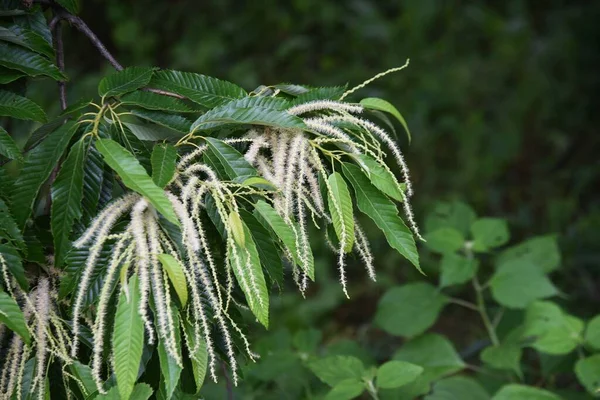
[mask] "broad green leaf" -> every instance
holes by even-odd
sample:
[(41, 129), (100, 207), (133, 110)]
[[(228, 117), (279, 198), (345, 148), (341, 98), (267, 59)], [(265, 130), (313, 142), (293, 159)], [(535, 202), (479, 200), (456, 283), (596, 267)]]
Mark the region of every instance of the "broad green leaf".
[(173, 141), (177, 140), (184, 136), (183, 133), (152, 122), (135, 117), (129, 116), (124, 116), (122, 119), (122, 123), (130, 130), (134, 137), (142, 141), (160, 141), (164, 140)]
[(25, 28), (33, 31), (41, 36), (47, 43), (52, 44), (52, 35), (50, 31), (46, 17), (42, 9), (38, 8), (37, 10), (29, 10), (25, 15), (13, 18), (14, 22), (18, 25)]
[(598, 315), (588, 322), (585, 333), (585, 339), (586, 343), (596, 349), (600, 350), (600, 315)]
[(440, 228), (425, 235), (426, 242), (425, 243), (428, 248), (437, 253), (446, 254), (455, 252), (463, 247), (465, 240), (460, 232), (452, 228)]
[(95, 147), (90, 145), (87, 150), (86, 158), (84, 162), (83, 190), (82, 203), (82, 209), (83, 217), (82, 222), (89, 223), (96, 215), (98, 205), (100, 198), (101, 190), (103, 185), (105, 164), (101, 155)]
[(366, 175), (357, 166), (343, 162), (343, 171), (344, 175), (350, 182), (354, 190), (356, 198), (356, 202), (359, 210), (369, 216), (383, 232), (389, 244), (408, 260), (421, 272), (418, 255), (414, 238), (412, 233), (406, 226), (402, 220), (398, 215), (398, 211), (395, 205), (375, 187), (370, 182)]
[(166, 254), (159, 254), (158, 258), (161, 263), (166, 271), (169, 278), (179, 298), (183, 308), (187, 305), (188, 295), (187, 283), (183, 269), (181, 265), (172, 255)]
[(454, 376), (452, 377), (446, 378), (434, 383), (432, 393), (424, 397), (424, 400), (489, 400), (490, 396), (487, 392), (475, 379), (464, 376)]
[(227, 176), (230, 180), (234, 180), (243, 176), (244, 180), (248, 177), (258, 175), (256, 169), (247, 162), (243, 155), (234, 148), (220, 140), (211, 137), (207, 137), (206, 140), (208, 147), (207, 151), (210, 151), (218, 160)]
[(46, 115), (39, 105), (26, 98), (11, 92), (0, 90), (0, 116), (6, 116), (19, 119), (28, 120), (32, 120), (40, 122), (46, 122)]
[(507, 384), (500, 389), (492, 398), (492, 400), (560, 400), (560, 397), (548, 391), (535, 387), (518, 384)]
[(4, 85), (13, 82), (18, 79), (25, 76), (27, 74), (22, 73), (22, 72), (10, 69), (0, 66), (0, 84)]
[(134, 91), (136, 92), (128, 93), (120, 98), (120, 104), (131, 106), (136, 106), (151, 110), (166, 111), (186, 113), (199, 111), (189, 106), (186, 102), (180, 99), (147, 91)]
[[(199, 336), (200, 341), (196, 353), (190, 355), (196, 388), (196, 393), (200, 390), (203, 384), (207, 370), (208, 356), (205, 339), (201, 336)], [(194, 327), (188, 322), (184, 320), (184, 333), (186, 336), (190, 349), (194, 349), (196, 345), (196, 337), (194, 334)]]
[(30, 76), (39, 76), (44, 75), (52, 78), (55, 80), (65, 80), (66, 78), (54, 64), (47, 58), (30, 50), (14, 45), (0, 42), (0, 65), (10, 69), (21, 71)]
[(369, 156), (364, 154), (356, 155), (359, 164), (365, 171), (371, 182), (375, 187), (385, 194), (397, 201), (402, 202), (403, 200), (401, 190), (391, 172), (385, 168), (377, 161)]
[[(162, 382), (164, 385), (164, 389), (166, 393), (166, 399), (171, 399), (176, 388), (177, 388), (183, 368), (177, 364), (176, 360), (167, 352), (165, 345), (164, 339), (160, 338), (157, 349), (158, 351)], [(181, 349), (181, 340), (179, 326), (179, 315), (176, 309), (172, 307), (173, 321), (174, 328), (175, 326), (175, 347), (179, 353), (178, 356), (181, 357), (180, 347)]]
[(152, 171), (152, 178), (155, 184), (161, 188), (165, 187), (170, 183), (174, 176), (176, 167), (177, 151), (175, 147), (169, 144), (155, 144), (151, 157)]
[(470, 206), (460, 201), (454, 201), (450, 202), (441, 202), (436, 205), (432, 212), (428, 214), (425, 223), (425, 232), (432, 232), (441, 228), (452, 228), (457, 230), (465, 237), (469, 236), (471, 225), (476, 219), (476, 214)]
[(238, 246), (245, 247), (245, 237), (244, 228), (239, 214), (235, 211), (231, 211), (228, 220), (228, 224), (232, 232), (234, 239)]
[(35, 32), (17, 25), (13, 25), (7, 28), (0, 26), (0, 41), (10, 42), (17, 45), (25, 47), (33, 51), (44, 55), (50, 58), (54, 57), (54, 50), (50, 44), (44, 40), (44, 38)]
[(325, 397), (324, 400), (348, 400), (353, 399), (360, 395), (365, 389), (365, 383), (357, 379), (348, 379), (340, 382), (336, 385), (333, 388)]
[(22, 289), (27, 290), (29, 286), (29, 284), (25, 274), (21, 257), (17, 251), (13, 247), (8, 244), (0, 244), (0, 254), (4, 259), (7, 265), (9, 271), (12, 275), (17, 281)]
[(97, 387), (93, 377), (91, 368), (87, 365), (85, 365), (78, 361), (75, 361), (68, 366), (70, 371), (77, 379), (76, 383), (77, 383), (81, 391), (84, 396), (88, 396), (97, 391)]
[(334, 387), (341, 382), (348, 379), (353, 379), (360, 380), (365, 372), (364, 366), (360, 360), (351, 356), (339, 356), (331, 356), (315, 360), (308, 364), (309, 369), (322, 381), (328, 385)]
[(378, 305), (375, 320), (376, 324), (389, 333), (393, 335), (408, 337), (413, 337), (420, 334), (433, 325), (448, 300), (436, 287), (424, 282), (418, 282), (392, 288), (383, 295)]
[(56, 0), (56, 2), (66, 9), (69, 13), (73, 14), (77, 14), (79, 11), (79, 1), (77, 0)]
[(29, 333), (24, 316), (16, 301), (6, 293), (0, 290), (0, 321), (8, 328), (20, 336), (25, 343), (29, 344), (31, 339), (30, 333)]
[(163, 70), (155, 73), (151, 81), (150, 86), (156, 88), (177, 93), (207, 108), (213, 108), (219, 106), (232, 100), (239, 99), (247, 95), (243, 89), (232, 83), (207, 76), (199, 74), (169, 70)]
[(127, 294), (123, 288), (120, 293), (118, 304), (116, 310), (112, 341), (113, 347), (113, 356), (114, 360), (113, 365), (119, 393), (122, 399), (129, 399), (133, 391), (137, 378), (143, 350), (144, 342), (144, 326), (143, 321), (139, 313), (140, 303), (139, 285), (137, 275), (134, 274), (129, 281)]
[(559, 355), (562, 354), (567, 354), (574, 350), (582, 341), (582, 336), (584, 328), (584, 323), (579, 319), (564, 313), (559, 306), (551, 302), (545, 301), (538, 301), (531, 304), (526, 310), (524, 328), (522, 335), (523, 339), (534, 339), (530, 346), (543, 353)]
[(153, 182), (137, 159), (128, 151), (116, 142), (110, 139), (98, 139), (96, 142), (96, 147), (103, 156), (105, 161), (121, 178), (124, 185), (142, 195), (151, 202), (154, 207), (169, 221), (175, 225), (179, 225), (179, 223), (172, 206), (164, 191)]
[(541, 271), (530, 263), (521, 261), (514, 261), (500, 266), (493, 275), (490, 281), (490, 285), (493, 297), (500, 304), (509, 308), (525, 308), (531, 303), (536, 300), (554, 296), (558, 294), (558, 291), (546, 275)]
[(83, 168), (86, 149), (86, 144), (84, 140), (79, 140), (71, 149), (65, 161), (62, 165), (55, 181), (52, 186), (51, 226), (54, 240), (55, 264), (59, 269), (62, 266), (64, 258), (71, 245), (69, 238), (75, 221), (82, 217), (81, 204), (83, 193), (83, 177), (84, 173)]
[(496, 347), (492, 345), (487, 347), (482, 351), (480, 356), (482, 361), (493, 368), (511, 370), (521, 377), (522, 373), (520, 367), (520, 361), (522, 354), (521, 346), (515, 343), (502, 343)]
[(360, 101), (360, 104), (367, 108), (386, 112), (392, 115), (398, 120), (405, 130), (407, 134), (409, 143), (411, 142), (411, 134), (409, 130), (408, 126), (405, 120), (399, 111), (392, 104), (385, 100), (378, 98), (365, 98)]
[(182, 133), (188, 133), (192, 122), (186, 118), (179, 115), (166, 113), (162, 111), (148, 110), (132, 110), (133, 115), (164, 127)]
[(575, 373), (579, 381), (592, 396), (596, 397), (600, 396), (600, 354), (596, 354), (586, 358), (578, 360), (575, 366)]
[(474, 239), (473, 250), (476, 251), (484, 252), (503, 245), (507, 243), (510, 237), (507, 224), (505, 220), (497, 218), (481, 218), (474, 222), (471, 227), (471, 232)]
[(498, 265), (506, 263), (510, 261), (522, 260), (530, 262), (541, 270), (546, 273), (553, 271), (560, 266), (561, 258), (560, 251), (558, 247), (556, 237), (551, 234), (546, 236), (540, 236), (529, 239), (517, 245), (511, 247), (503, 251), (499, 256), (496, 262)]
[(236, 279), (244, 294), (250, 309), (256, 317), (259, 322), (267, 328), (269, 324), (269, 293), (267, 289), (257, 249), (248, 227), (240, 220), (245, 238), (245, 246), (243, 247), (236, 242), (236, 251), (241, 260), (239, 265), (235, 262), (231, 260), (231, 266), (234, 272)]
[(309, 261), (308, 265), (304, 265), (298, 253), (294, 231), (288, 224), (286, 224), (282, 217), (277, 214), (276, 210), (263, 200), (259, 200), (255, 205), (255, 211), (254, 213), (258, 220), (267, 228), (273, 231), (292, 255), (296, 264), (300, 266), (309, 277), (310, 279), (314, 281), (314, 259), (309, 247), (309, 253), (308, 255)]
[(465, 283), (471, 280), (477, 273), (479, 265), (479, 260), (475, 258), (468, 258), (455, 253), (448, 253), (443, 255), (440, 268), (440, 287), (442, 288), (454, 285), (457, 285)]
[[(148, 400), (152, 396), (153, 392), (152, 387), (145, 383), (137, 383), (133, 389), (129, 398), (131, 400)], [(117, 386), (113, 386), (106, 394), (101, 394), (95, 397), (91, 397), (97, 400), (123, 400), (123, 397), (121, 396)]]
[(344, 248), (344, 252), (348, 253), (352, 251), (354, 240), (354, 219), (352, 205), (352, 200), (347, 185), (340, 173), (335, 172), (330, 175), (328, 179), (330, 191), (328, 191), (328, 201), (329, 209), (336, 234), (341, 243), (343, 234), (345, 235)]
[(309, 91), (311, 89), (310, 88), (303, 85), (292, 84), (288, 83), (279, 83), (281, 84), (272, 85), (273, 88), (279, 90), (284, 93), (294, 96), (298, 96)]
[(100, 82), (98, 88), (99, 95), (103, 97), (113, 97), (122, 95), (136, 90), (148, 84), (149, 83), (155, 69), (148, 67), (139, 67), (135, 66), (126, 68), (121, 71), (115, 72), (103, 78)]
[(22, 159), (22, 154), (18, 147), (12, 138), (4, 128), (0, 127), (0, 155), (1, 155), (9, 159)]
[(376, 381), (377, 387), (385, 389), (391, 389), (400, 387), (412, 382), (424, 371), (423, 367), (405, 361), (393, 360), (382, 364), (377, 370)]
[(24, 227), (26, 222), (32, 211), (36, 197), (41, 186), (48, 178), (64, 152), (70, 140), (77, 130), (77, 125), (72, 122), (68, 122), (61, 126), (48, 136), (36, 147), (29, 152), (25, 158), (21, 172), (15, 184), (15, 189), (12, 195), (13, 214), (20, 227)]

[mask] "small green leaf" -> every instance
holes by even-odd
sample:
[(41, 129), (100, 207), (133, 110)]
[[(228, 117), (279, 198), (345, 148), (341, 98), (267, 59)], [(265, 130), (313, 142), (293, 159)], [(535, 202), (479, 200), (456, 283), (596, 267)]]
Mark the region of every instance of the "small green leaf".
[(207, 151), (210, 151), (212, 155), (217, 158), (218, 162), (222, 165), (223, 169), (227, 176), (221, 178), (225, 179), (236, 180), (236, 178), (243, 178), (244, 180), (251, 176), (258, 176), (256, 169), (249, 164), (245, 159), (244, 156), (231, 146), (215, 138), (207, 137), (206, 140), (208, 147)]
[(560, 400), (560, 397), (548, 391), (535, 387), (517, 384), (507, 384), (500, 389), (492, 398), (492, 400)]
[(230, 211), (228, 222), (233, 234), (233, 237), (238, 246), (245, 247), (245, 239), (244, 228), (239, 214), (234, 211)]
[(0, 90), (0, 116), (6, 116), (19, 119), (28, 120), (32, 120), (40, 122), (46, 122), (46, 115), (39, 105), (28, 99), (11, 92)]
[(124, 185), (148, 199), (152, 204), (167, 220), (176, 225), (180, 225), (176, 216), (171, 203), (166, 196), (164, 191), (154, 183), (140, 163), (131, 153), (116, 142), (110, 139), (98, 139), (96, 142), (96, 147), (103, 157), (105, 161), (121, 178)]
[(300, 89), (301, 93), (297, 93), (297, 97), (292, 101), (292, 105), (297, 105), (312, 101), (319, 100), (338, 100), (343, 94), (346, 90), (348, 86), (317, 87), (307, 88)]
[(480, 356), (482, 361), (493, 368), (499, 369), (512, 370), (522, 378), (522, 374), (520, 366), (520, 362), (522, 354), (522, 350), (520, 345), (516, 343), (509, 343), (502, 343), (496, 346), (487, 346), (482, 352)]
[(475, 379), (464, 376), (451, 376), (453, 377), (446, 378), (434, 383), (432, 393), (424, 397), (424, 400), (489, 400), (490, 396), (482, 386)]
[(122, 399), (129, 399), (133, 391), (137, 378), (143, 350), (144, 342), (144, 324), (139, 312), (140, 297), (137, 276), (134, 274), (129, 281), (128, 297), (123, 289), (120, 294), (115, 316), (112, 344), (113, 344), (114, 369), (119, 393)]
[(441, 202), (437, 204), (432, 212), (427, 217), (425, 223), (425, 232), (432, 232), (441, 228), (452, 228), (460, 232), (465, 237), (469, 236), (471, 225), (476, 219), (476, 214), (470, 206), (460, 201), (455, 201), (451, 202)]
[(26, 245), (21, 231), (15, 221), (10, 210), (4, 201), (0, 197), (0, 237), (7, 240), (6, 246), (12, 245), (16, 249), (23, 251), (27, 250), (26, 249)]
[[(160, 338), (157, 349), (158, 351), (161, 374), (162, 381), (167, 399), (171, 399), (180, 380), (181, 373), (183, 369), (167, 351), (165, 345), (164, 339)], [(175, 326), (175, 341), (174, 345), (178, 352), (180, 353), (181, 344), (181, 340), (179, 326), (179, 315), (177, 310), (172, 310), (174, 328)], [(180, 358), (181, 354), (178, 354)]]
[(443, 254), (455, 252), (463, 247), (465, 239), (460, 232), (452, 228), (441, 228), (426, 234), (425, 236), (426, 242), (426, 246), (434, 252)]
[(546, 273), (556, 270), (560, 265), (561, 257), (557, 242), (556, 237), (551, 234), (546, 236), (540, 236), (529, 239), (517, 245), (504, 250), (499, 256), (496, 262), (498, 265), (518, 260), (527, 261), (537, 267), (542, 271)]
[(465, 283), (471, 280), (477, 273), (479, 265), (479, 260), (475, 258), (468, 258), (455, 253), (448, 253), (443, 255), (440, 268), (441, 271), (440, 276), (440, 287), (442, 288), (454, 285), (457, 285)]
[(15, 45), (0, 42), (0, 65), (10, 69), (18, 70), (30, 76), (37, 76), (44, 75), (52, 78), (55, 80), (66, 80), (65, 76), (60, 71), (49, 59), (39, 54)]
[(590, 320), (586, 328), (585, 335), (585, 341), (591, 346), (596, 349), (600, 350), (600, 315), (596, 315), (592, 320)]
[[(200, 342), (195, 353), (190, 355), (196, 388), (196, 393), (200, 390), (203, 384), (207, 370), (208, 354), (206, 344), (202, 336), (199, 336)], [(189, 349), (194, 349), (196, 346), (196, 337), (194, 333), (194, 327), (188, 322), (184, 320), (184, 331), (189, 345)]]
[(347, 185), (340, 173), (335, 172), (330, 175), (328, 179), (330, 191), (328, 191), (328, 204), (333, 224), (338, 240), (342, 241), (342, 235), (344, 235), (344, 246), (343, 250), (347, 253), (351, 252), (354, 244), (354, 219), (352, 205), (352, 200)]
[(333, 388), (325, 397), (324, 400), (348, 400), (353, 399), (360, 395), (365, 389), (365, 383), (357, 379), (348, 379), (340, 382), (336, 385)]
[(179, 298), (183, 308), (187, 305), (188, 295), (187, 283), (183, 269), (181, 265), (172, 255), (166, 254), (159, 254), (158, 258), (161, 263), (166, 271), (169, 278)]
[(191, 121), (186, 118), (179, 115), (166, 113), (162, 111), (148, 110), (141, 110), (132, 110), (132, 114), (136, 116), (167, 128), (181, 133), (181, 134), (189, 132)]
[(546, 275), (537, 268), (528, 262), (517, 261), (502, 265), (495, 272), (490, 281), (490, 285), (493, 297), (499, 303), (509, 308), (525, 308), (531, 303), (536, 300), (554, 296), (558, 294), (558, 291)]
[(278, 189), (276, 185), (270, 181), (262, 177), (256, 176), (251, 176), (242, 182), (242, 185), (252, 186), (256, 187), (260, 189), (272, 190), (276, 190)]
[(8, 267), (8, 270), (17, 281), (22, 289), (27, 290), (29, 285), (23, 266), (22, 259), (17, 250), (8, 244), (0, 244), (0, 254), (4, 259)]
[(411, 142), (411, 135), (407, 124), (405, 120), (398, 110), (390, 103), (385, 100), (378, 98), (365, 98), (360, 101), (360, 104), (367, 108), (386, 112), (392, 115), (398, 120), (405, 130), (407, 134), (409, 143)]
[(418, 282), (392, 288), (383, 295), (378, 305), (375, 320), (376, 324), (389, 333), (395, 335), (407, 337), (412, 337), (420, 334), (433, 325), (448, 300), (440, 291), (430, 284), (423, 282)]
[(507, 224), (505, 220), (497, 218), (481, 218), (474, 222), (471, 227), (471, 231), (474, 239), (473, 250), (476, 251), (485, 252), (494, 248), (499, 247), (507, 243), (510, 237)]
[(370, 217), (383, 232), (389, 244), (408, 260), (421, 272), (418, 255), (414, 238), (412, 233), (406, 226), (402, 220), (398, 215), (398, 211), (395, 205), (375, 187), (370, 182), (367, 176), (357, 166), (347, 163), (343, 163), (343, 172), (345, 177), (350, 181), (355, 193), (358, 209)]
[(120, 99), (121, 104), (131, 106), (136, 106), (151, 110), (165, 111), (186, 113), (199, 111), (193, 109), (184, 101), (180, 99), (147, 91), (136, 91), (122, 96)]
[(397, 388), (412, 382), (424, 372), (423, 367), (404, 361), (394, 360), (383, 364), (377, 370), (377, 379), (376, 383), (379, 388), (388, 389)]
[(143, 67), (129, 67), (117, 72), (111, 74), (103, 78), (100, 82), (98, 88), (99, 95), (103, 97), (112, 97), (119, 96), (126, 93), (134, 91), (148, 84), (154, 72), (155, 68)]
[(152, 178), (155, 184), (161, 188), (165, 188), (172, 180), (175, 174), (177, 154), (177, 150), (173, 145), (167, 144), (155, 144), (151, 157), (152, 171)]
[(32, 339), (28, 330), (24, 316), (16, 301), (6, 293), (0, 290), (0, 322), (6, 325), (6, 327), (20, 336), (26, 344), (29, 344)]
[(18, 147), (12, 138), (4, 128), (0, 127), (0, 155), (1, 155), (9, 159), (22, 159), (22, 154)]
[(364, 154), (356, 155), (359, 164), (365, 171), (371, 182), (375, 187), (385, 194), (397, 201), (403, 202), (401, 190), (396, 180), (390, 171), (385, 168), (377, 161), (369, 156)]
[(56, 2), (66, 9), (69, 13), (73, 14), (77, 14), (79, 11), (79, 1), (77, 0), (56, 0)]
[(357, 358), (350, 356), (339, 356), (331, 356), (313, 361), (308, 364), (309, 369), (322, 381), (328, 385), (334, 387), (345, 380), (351, 379), (360, 380), (364, 374), (365, 371), (362, 362)]
[(579, 381), (593, 397), (598, 397), (600, 394), (600, 354), (596, 354), (586, 358), (578, 360), (575, 366), (575, 372)]
[(78, 361), (75, 361), (68, 366), (72, 374), (78, 379), (77, 383), (81, 391), (84, 396), (88, 396), (97, 391), (97, 387), (93, 377), (91, 368), (87, 365), (85, 365)]

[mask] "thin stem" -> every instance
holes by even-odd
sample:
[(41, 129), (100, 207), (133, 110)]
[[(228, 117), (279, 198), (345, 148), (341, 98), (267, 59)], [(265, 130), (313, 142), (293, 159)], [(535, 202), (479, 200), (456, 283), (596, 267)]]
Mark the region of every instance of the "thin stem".
[(475, 290), (477, 301), (477, 306), (483, 322), (491, 341), (494, 346), (499, 346), (499, 341), (493, 325), (490, 320), (489, 316), (487, 312), (483, 296), (483, 290), (476, 275), (473, 279), (473, 285)]
[(479, 311), (479, 310), (478, 306), (472, 303), (458, 298), (451, 297), (447, 300), (451, 303), (459, 305), (463, 307), (468, 308), (475, 311)]
[(371, 379), (365, 382), (367, 391), (373, 400), (379, 400), (377, 390), (374, 385), (372, 380)]
[[(51, 27), (56, 51), (56, 62), (57, 66), (61, 73), (64, 73), (65, 68), (64, 59), (64, 49), (61, 31), (62, 27), (58, 16), (56, 16), (49, 25)], [(62, 80), (58, 81), (60, 102), (61, 106), (61, 110), (63, 111), (67, 108), (66, 87), (66, 82)]]

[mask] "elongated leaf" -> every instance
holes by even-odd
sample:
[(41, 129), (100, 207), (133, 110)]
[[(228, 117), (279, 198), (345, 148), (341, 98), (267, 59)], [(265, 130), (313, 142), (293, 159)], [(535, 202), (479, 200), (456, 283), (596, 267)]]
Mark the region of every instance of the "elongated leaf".
[(184, 136), (182, 132), (171, 129), (164, 126), (135, 117), (129, 116), (125, 116), (129, 118), (122, 118), (123, 123), (138, 141), (152, 141), (167, 140), (172, 141), (177, 140)]
[(339, 99), (346, 90), (346, 86), (335, 86), (333, 87), (327, 87), (311, 88), (307, 91), (298, 95), (292, 102), (292, 105), (296, 105), (301, 104), (312, 101), (319, 100), (335, 100)]
[(257, 249), (248, 227), (241, 221), (245, 238), (245, 246), (235, 243), (237, 253), (241, 259), (240, 266), (235, 262), (230, 262), (239, 285), (244, 293), (248, 304), (251, 310), (261, 324), (268, 328), (269, 322), (269, 293), (267, 289)]
[(344, 234), (344, 251), (347, 253), (352, 251), (354, 240), (354, 220), (352, 206), (352, 200), (347, 185), (340, 173), (334, 172), (328, 177), (330, 191), (328, 191), (328, 199), (329, 209), (336, 234), (341, 243)]
[(26, 251), (25, 241), (22, 234), (11, 213), (9, 208), (5, 202), (0, 198), (0, 236), (10, 243), (16, 248), (22, 251)]
[(83, 166), (86, 149), (86, 144), (82, 139), (71, 148), (70, 153), (61, 167), (60, 171), (52, 187), (51, 227), (54, 239), (55, 259), (55, 265), (60, 268), (66, 253), (71, 245), (69, 238), (74, 222), (82, 217), (81, 206), (81, 202), (83, 194)]
[(359, 164), (365, 171), (371, 182), (374, 186), (382, 192), (395, 200), (402, 202), (403, 200), (401, 190), (391, 173), (378, 162), (370, 156), (363, 154), (357, 156)]
[(41, 143), (27, 154), (20, 175), (15, 184), (15, 189), (12, 196), (13, 214), (20, 227), (24, 227), (26, 221), (29, 217), (32, 211), (34, 202), (41, 185), (47, 180), (55, 166), (64, 152), (71, 138), (75, 133), (77, 129), (77, 125), (72, 122), (67, 122), (52, 133)]
[(0, 322), (4, 324), (11, 330), (20, 336), (25, 343), (29, 344), (31, 339), (24, 316), (16, 301), (6, 293), (0, 290)]
[(26, 98), (11, 92), (0, 90), (0, 116), (6, 116), (19, 119), (39, 121), (40, 122), (46, 122), (46, 115), (39, 105)]
[(132, 113), (138, 117), (153, 122), (157, 124), (176, 131), (183, 133), (189, 132), (191, 124), (191, 121), (179, 115), (171, 114), (166, 113), (161, 111), (143, 110), (133, 110)]
[(196, 392), (199, 392), (203, 384), (207, 370), (208, 354), (205, 341), (202, 336), (197, 339), (194, 333), (194, 328), (188, 321), (184, 321), (183, 326), (184, 326), (184, 330), (190, 350), (196, 348), (196, 339), (200, 340), (196, 353), (190, 353), (190, 357), (196, 386)]
[(0, 66), (0, 84), (4, 85), (12, 82), (24, 76), (25, 76), (25, 74), (19, 71), (14, 70), (10, 69)]
[[(183, 368), (177, 364), (176, 360), (167, 352), (164, 341), (161, 337), (158, 346), (158, 352), (162, 378), (162, 384), (164, 384), (165, 395), (166, 399), (171, 399), (176, 388), (177, 388)], [(176, 328), (175, 333), (175, 348), (180, 354), (181, 340), (179, 326), (179, 315), (176, 309), (172, 309), (173, 319), (173, 323)]]
[(89, 146), (84, 164), (82, 205), (83, 221), (87, 223), (96, 216), (97, 209), (104, 177), (104, 167), (105, 165), (101, 155), (94, 146)]
[(4, 128), (0, 127), (0, 154), (10, 159), (21, 159), (22, 157), (21, 152), (12, 138)]
[(407, 134), (409, 142), (410, 143), (411, 139), (411, 135), (407, 124), (405, 120), (399, 111), (390, 103), (385, 100), (378, 98), (365, 98), (360, 101), (360, 104), (367, 108), (386, 112), (392, 115), (398, 120), (405, 130)]
[(81, 391), (84, 396), (88, 396), (97, 391), (97, 387), (93, 378), (91, 368), (88, 366), (83, 364), (78, 361), (74, 361), (73, 363), (68, 366), (71, 372), (78, 380), (78, 384)]
[(121, 71), (119, 71), (107, 76), (100, 81), (98, 88), (99, 95), (103, 97), (110, 97), (119, 96), (126, 93), (131, 92), (147, 85), (152, 77), (155, 68), (143, 67), (128, 67)]
[(44, 38), (35, 32), (17, 25), (13, 25), (8, 28), (0, 27), (0, 40), (13, 43), (14, 44), (25, 47), (31, 50), (44, 55), (50, 58), (54, 57), (54, 51), (51, 45), (43, 39)]
[(46, 75), (56, 80), (64, 80), (66, 78), (54, 64), (48, 59), (34, 52), (15, 45), (8, 44), (4, 42), (0, 42), (0, 65), (26, 73), (27, 75), (34, 76)]
[(40, 7), (36, 11), (32, 12), (28, 12), (24, 15), (17, 17), (13, 19), (16, 24), (22, 27), (30, 30), (40, 35), (48, 44), (52, 45), (52, 35), (49, 28), (48, 23), (44, 14), (44, 13)]
[(247, 162), (243, 155), (231, 146), (215, 138), (207, 137), (206, 141), (209, 148), (222, 166), (229, 179), (234, 180), (240, 177), (245, 179), (249, 177), (258, 175), (256, 169)]
[(56, 2), (66, 9), (66, 10), (72, 14), (77, 14), (79, 11), (79, 1), (77, 0), (56, 0)]
[(188, 297), (187, 281), (184, 274), (183, 269), (179, 262), (171, 255), (167, 254), (161, 254), (157, 256), (166, 271), (169, 278), (181, 302), (183, 309), (187, 303)]
[(0, 254), (3, 258), (7, 265), (9, 271), (12, 275), (17, 281), (22, 289), (27, 290), (29, 286), (23, 267), (21, 258), (19, 254), (13, 247), (8, 244), (0, 244)]
[(177, 153), (175, 147), (169, 144), (161, 144), (154, 147), (151, 158), (152, 168), (152, 178), (156, 185), (162, 188), (166, 187), (168, 183), (172, 180), (175, 173)]
[(112, 342), (113, 346), (114, 365), (114, 369), (119, 393), (122, 399), (129, 399), (134, 387), (137, 378), (143, 350), (144, 340), (144, 328), (143, 321), (139, 313), (139, 308), (140, 298), (137, 275), (134, 274), (129, 280), (128, 291), (126, 295), (125, 290), (121, 290), (115, 317)]
[(278, 189), (276, 185), (270, 181), (262, 177), (257, 176), (253, 176), (248, 178), (241, 183), (244, 185), (253, 186), (262, 189), (272, 190), (276, 190)]
[(129, 93), (121, 97), (121, 104), (140, 107), (151, 110), (178, 112), (186, 113), (200, 111), (196, 109), (193, 109), (184, 101), (180, 99), (151, 92), (145, 91), (134, 91), (136, 92)]
[(103, 156), (105, 161), (121, 178), (125, 186), (139, 193), (149, 200), (156, 209), (168, 220), (174, 224), (179, 225), (179, 223), (172, 206), (164, 191), (153, 182), (139, 162), (132, 154), (116, 142), (110, 139), (98, 139), (96, 142), (96, 147)]
[(235, 242), (241, 247), (245, 247), (245, 235), (242, 222), (239, 214), (235, 211), (231, 211), (228, 220), (228, 224), (232, 232)]
[(395, 205), (376, 188), (370, 182), (367, 176), (357, 166), (343, 162), (343, 171), (344, 175), (350, 182), (353, 187), (356, 196), (356, 200), (359, 210), (369, 216), (383, 232), (389, 244), (412, 263), (421, 273), (423, 273), (419, 265), (419, 260), (415, 242), (413, 235), (398, 215), (398, 211)]
[(182, 95), (203, 106), (209, 108), (213, 108), (228, 102), (232, 100), (241, 98), (248, 95), (243, 89), (232, 83), (203, 75), (192, 73), (169, 70), (164, 71), (159, 71), (155, 73), (150, 85), (152, 87), (169, 91)]

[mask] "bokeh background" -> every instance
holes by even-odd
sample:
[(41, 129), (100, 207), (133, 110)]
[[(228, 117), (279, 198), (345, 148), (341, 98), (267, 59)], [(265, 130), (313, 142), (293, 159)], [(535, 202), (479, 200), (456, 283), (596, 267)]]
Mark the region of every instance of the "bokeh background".
[[(379, 72), (402, 64), (410, 57), (410, 67), (373, 83), (358, 94), (362, 97), (383, 97), (395, 105), (406, 118), (414, 138), (410, 145), (399, 135), (415, 183), (414, 209), (421, 224), (438, 201), (461, 200), (471, 205), (479, 215), (508, 218), (513, 243), (538, 234), (556, 233), (563, 254), (562, 267), (552, 278), (564, 293), (562, 300), (570, 311), (587, 318), (600, 310), (600, 101), (600, 2), (563, 0), (529, 1), (520, 0), (483, 2), (420, 0), (410, 1), (334, 1), (310, 0), (241, 2), (234, 0), (205, 1), (83, 0), (81, 16), (123, 65), (150, 65), (198, 72), (235, 82), (250, 90), (260, 85), (287, 82), (321, 85), (357, 84)], [(270, 349), (286, 339), (288, 330), (319, 326), (326, 342), (356, 341), (376, 355), (389, 351), (390, 343), (370, 326), (378, 298), (388, 286), (419, 278), (413, 269), (387, 246), (375, 228), (368, 233), (372, 239), (380, 278), (377, 284), (367, 283), (366, 274), (359, 267), (351, 269), (351, 300), (345, 300), (336, 281), (333, 257), (318, 251), (319, 280), (305, 299), (286, 290), (274, 298), (272, 333), (256, 332), (259, 347)], [(95, 96), (98, 79), (111, 68), (86, 39), (73, 28), (64, 27), (69, 102)], [(469, 347), (468, 323), (460, 312), (445, 314), (434, 328), (462, 345)], [(34, 95), (58, 106), (55, 87), (49, 82), (32, 87)], [(423, 248), (421, 255), (428, 275), (435, 278), (438, 261)], [(223, 393), (209, 385), (206, 392)]]

